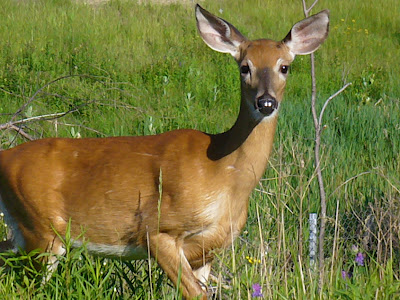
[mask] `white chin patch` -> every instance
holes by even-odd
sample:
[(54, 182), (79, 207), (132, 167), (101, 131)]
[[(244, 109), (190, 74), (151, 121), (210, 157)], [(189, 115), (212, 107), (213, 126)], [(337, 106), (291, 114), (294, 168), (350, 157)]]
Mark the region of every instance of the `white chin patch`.
[(266, 116), (265, 115), (261, 122), (268, 122), (273, 119), (277, 117), (280, 105), (279, 104), (278, 108), (275, 109), (270, 115)]

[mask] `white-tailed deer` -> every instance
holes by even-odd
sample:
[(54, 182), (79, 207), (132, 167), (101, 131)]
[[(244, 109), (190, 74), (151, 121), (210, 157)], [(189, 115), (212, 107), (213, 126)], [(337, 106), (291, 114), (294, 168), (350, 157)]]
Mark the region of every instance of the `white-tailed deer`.
[(38, 249), (60, 255), (64, 253), (63, 245), (55, 233), (65, 234), (69, 222), (74, 245), (81, 245), (84, 238), (77, 238), (83, 230), (89, 252), (98, 255), (128, 259), (145, 259), (149, 251), (176, 286), (179, 272), (181, 293), (187, 300), (196, 297), (207, 298), (206, 285), (214, 250), (231, 244), (246, 223), (249, 197), (265, 170), (272, 147), (280, 103), (282, 99), (289, 67), (296, 55), (308, 54), (316, 50), (328, 35), (329, 14), (326, 10), (297, 23), (282, 41), (263, 39), (251, 41), (246, 38), (231, 24), (213, 15), (197, 5), (195, 11), (199, 33), (206, 44), (216, 51), (231, 54), (239, 65), (241, 85), (241, 102), (239, 116), (231, 129), (224, 133), (213, 135), (194, 130), (177, 130), (153, 136), (74, 139), (62, 138), (49, 138), (26, 143), (0, 153), (0, 184), (1, 208), (8, 224), (12, 227), (15, 247), (28, 251)]

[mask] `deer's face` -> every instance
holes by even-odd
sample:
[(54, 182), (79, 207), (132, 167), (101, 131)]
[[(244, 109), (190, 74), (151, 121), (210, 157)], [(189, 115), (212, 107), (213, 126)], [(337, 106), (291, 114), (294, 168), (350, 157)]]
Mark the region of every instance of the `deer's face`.
[(278, 109), (279, 104), (282, 100), (290, 65), (294, 59), (294, 55), (284, 43), (265, 39), (243, 42), (240, 48), (240, 55), (238, 61), (241, 79), (242, 96), (249, 108), (253, 107), (263, 115), (268, 116)]

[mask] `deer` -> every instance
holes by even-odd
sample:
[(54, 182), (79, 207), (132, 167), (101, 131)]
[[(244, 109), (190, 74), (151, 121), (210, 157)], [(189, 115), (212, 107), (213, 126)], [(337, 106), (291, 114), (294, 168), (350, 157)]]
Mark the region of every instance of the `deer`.
[(15, 252), (37, 250), (50, 253), (45, 263), (49, 277), (57, 266), (57, 257), (66, 254), (62, 238), (68, 229), (75, 248), (85, 244), (89, 253), (100, 256), (128, 260), (154, 258), (185, 299), (208, 299), (207, 284), (215, 251), (230, 246), (246, 224), (250, 196), (266, 169), (272, 149), (277, 122), (290, 65), (296, 56), (309, 54), (317, 50), (327, 37), (329, 29), (329, 11), (325, 10), (296, 23), (282, 41), (266, 39), (249, 40), (236, 28), (228, 22), (212, 14), (197, 4), (195, 10), (198, 32), (204, 43), (217, 52), (228, 53), (235, 59), (240, 73), (241, 101), (237, 120), (228, 131), (218, 134), (210, 134), (190, 129), (179, 129), (155, 135), (94, 138), (47, 138), (30, 141), (0, 152), (0, 207), (6, 222), (12, 230), (12, 240), (4, 242)]

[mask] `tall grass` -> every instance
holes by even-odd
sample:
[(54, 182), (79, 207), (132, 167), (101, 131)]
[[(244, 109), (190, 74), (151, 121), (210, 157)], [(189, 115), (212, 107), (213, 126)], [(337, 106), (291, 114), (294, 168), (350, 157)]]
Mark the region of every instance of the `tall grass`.
[[(378, 4), (366, 1), (321, 1), (314, 10), (331, 9), (331, 28), (329, 38), (316, 54), (320, 104), (346, 81), (354, 83), (349, 89), (331, 103), (324, 117), (322, 160), (328, 199), (328, 225), (326, 248), (327, 265), (323, 290), (319, 291), (314, 271), (308, 264), (307, 220), (309, 212), (319, 212), (318, 192), (313, 163), (313, 126), (310, 111), (309, 58), (297, 56), (291, 71), (269, 168), (256, 191), (252, 194), (248, 222), (243, 233), (230, 249), (219, 252), (213, 268), (215, 290), (224, 299), (244, 299), (252, 296), (252, 284), (260, 283), (265, 298), (335, 298), (391, 299), (398, 296), (400, 270), (398, 241), (400, 173), (400, 70), (400, 20), (396, 13), (397, 1), (389, 0)], [(239, 81), (237, 67), (231, 58), (208, 49), (197, 35), (192, 5), (140, 5), (133, 1), (113, 1), (97, 7), (69, 1), (26, 1), (4, 0), (0, 12), (0, 123), (5, 123), (37, 90), (56, 78), (67, 75), (86, 75), (63, 79), (45, 88), (23, 111), (21, 118), (78, 109), (60, 119), (29, 123), (22, 128), (36, 138), (48, 136), (105, 136), (154, 134), (178, 128), (194, 128), (212, 133), (224, 131), (234, 123), (239, 103)], [(31, 261), (30, 254), (21, 258), (5, 257), (10, 267), (1, 271), (0, 278), (0, 298), (50, 298), (175, 299), (177, 293), (152, 261), (150, 271), (147, 262), (122, 262), (91, 257), (82, 248), (73, 250), (60, 262), (60, 268), (47, 285), (40, 285), (41, 277), (26, 264), (19, 264), (19, 260)], [(301, 1), (203, 1), (204, 7), (231, 22), (250, 38), (283, 38), (292, 24), (302, 18)], [(3, 131), (1, 135), (2, 148), (7, 148), (23, 141), (14, 131)], [(366, 255), (364, 267), (354, 261), (353, 244)], [(351, 278), (342, 278), (342, 271), (352, 272)]]

